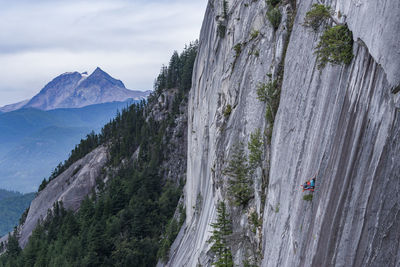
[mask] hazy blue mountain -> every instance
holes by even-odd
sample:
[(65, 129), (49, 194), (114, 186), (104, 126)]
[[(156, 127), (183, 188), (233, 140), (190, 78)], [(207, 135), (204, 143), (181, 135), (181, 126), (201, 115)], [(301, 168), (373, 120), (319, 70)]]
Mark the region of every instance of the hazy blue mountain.
[(0, 108), (0, 114), (4, 112), (8, 112), (16, 110), (21, 108), (29, 102), (29, 100), (26, 100), (12, 104), (10, 104)]
[(27, 207), (28, 208), (35, 195), (34, 193), (22, 194), (18, 192), (4, 190), (0, 189), (0, 236), (2, 236), (13, 230), (14, 226), (18, 224), (20, 217)]
[(10, 191), (2, 189), (0, 189), (0, 201), (5, 198), (15, 197), (17, 195), (21, 194), (21, 193), (14, 191)]
[(0, 111), (8, 112), (24, 108), (33, 108), (43, 110), (50, 110), (62, 108), (78, 108), (90, 105), (113, 102), (117, 101), (120, 102), (130, 99), (139, 100), (144, 99), (149, 95), (150, 91), (138, 91), (128, 90), (125, 86), (122, 81), (115, 79), (99, 68), (97, 68), (90, 76), (86, 73), (70, 72), (62, 74), (55, 78), (50, 82), (36, 95), (32, 99), (9, 105), (0, 108)]
[(98, 131), (106, 123), (116, 115), (117, 111), (127, 106), (132, 100), (122, 102), (116, 102), (87, 106), (82, 108), (70, 109), (58, 109), (47, 111), (29, 108), (0, 114), (0, 188), (10, 189), (22, 192), (29, 192), (36, 191), (43, 178), (48, 177), (53, 169), (61, 161), (65, 160), (73, 147), (83, 138), (93, 130)]

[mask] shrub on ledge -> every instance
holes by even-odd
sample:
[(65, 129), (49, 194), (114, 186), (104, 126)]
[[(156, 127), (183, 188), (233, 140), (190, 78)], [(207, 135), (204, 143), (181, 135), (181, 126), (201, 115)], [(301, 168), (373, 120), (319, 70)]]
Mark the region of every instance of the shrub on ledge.
[(321, 4), (313, 4), (311, 10), (309, 10), (306, 14), (303, 26), (312, 28), (316, 32), (321, 25), (321, 24), (331, 17), (331, 11), (330, 7), (326, 7), (325, 5)]
[(318, 68), (321, 69), (325, 67), (327, 63), (338, 64), (348, 64), (352, 62), (353, 56), (352, 50), (353, 46), (353, 39), (352, 32), (348, 29), (347, 25), (337, 25), (326, 30), (320, 39), (315, 52), (317, 56), (318, 64)]
[(309, 195), (304, 195), (303, 198), (303, 200), (308, 201), (312, 201), (313, 197), (313, 195), (311, 194), (307, 194)]
[(267, 13), (267, 17), (270, 22), (272, 26), (275, 31), (279, 28), (280, 22), (281, 24), (282, 15), (278, 7), (273, 7), (275, 8), (271, 8)]

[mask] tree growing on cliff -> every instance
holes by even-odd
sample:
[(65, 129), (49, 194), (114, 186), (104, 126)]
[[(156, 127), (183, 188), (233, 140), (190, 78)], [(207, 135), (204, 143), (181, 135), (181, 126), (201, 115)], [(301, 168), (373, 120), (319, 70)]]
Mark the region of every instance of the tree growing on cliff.
[(228, 240), (227, 239), (230, 234), (232, 234), (232, 230), (231, 221), (228, 214), (225, 203), (222, 201), (218, 203), (217, 210), (217, 222), (210, 224), (213, 228), (212, 235), (208, 242), (212, 243), (211, 251), (212, 251), (216, 254), (215, 260), (212, 265), (219, 267), (233, 267), (233, 262), (231, 250), (228, 244)]
[(332, 12), (330, 7), (322, 4), (313, 4), (311, 9), (306, 13), (306, 17), (305, 17), (303, 26), (312, 28), (315, 32), (317, 31), (320, 26), (330, 18), (331, 18), (331, 14)]
[(253, 169), (260, 165), (261, 165), (263, 148), (263, 143), (260, 129), (258, 128), (255, 132), (251, 133), (250, 137), (250, 141), (248, 143), (248, 148), (250, 152), (249, 157), (249, 163), (250, 165)]
[(223, 1), (223, 16), (225, 20), (228, 16), (228, 1), (224, 0)]
[(224, 170), (223, 173), (229, 177), (229, 192), (233, 197), (233, 204), (237, 206), (246, 206), (249, 201), (253, 196), (252, 184), (251, 173), (251, 167), (249, 166), (247, 158), (244, 149), (243, 143), (238, 143), (240, 144), (234, 146), (233, 153), (228, 165)]
[[(316, 32), (322, 24), (326, 22), (330, 19), (337, 26), (328, 26), (321, 37), (319, 42), (315, 49), (315, 54), (317, 55), (318, 69), (321, 69), (325, 67), (327, 63), (336, 64), (347, 64), (351, 63), (353, 56), (352, 50), (353, 46), (353, 37), (351, 32), (346, 24), (338, 20), (334, 15), (334, 13), (330, 7), (320, 3), (318, 4), (313, 4), (311, 9), (306, 14), (303, 26), (311, 28)], [(337, 16), (341, 16), (339, 11)]]
[(270, 22), (272, 26), (275, 31), (278, 29), (282, 19), (282, 15), (279, 9), (280, 8), (275, 7), (273, 8), (271, 8), (267, 13), (267, 17)]
[[(257, 87), (257, 99), (267, 104), (266, 108), (265, 119), (269, 122), (270, 126), (268, 132), (270, 133), (267, 135), (272, 135), (272, 130), (275, 119), (276, 114), (278, 110), (280, 101), (280, 87), (277, 79), (272, 79), (272, 74), (267, 74), (269, 81), (265, 83), (259, 83)], [(268, 139), (270, 140), (270, 136)]]
[(348, 64), (352, 61), (353, 57), (352, 49), (353, 47), (353, 37), (351, 32), (346, 25), (337, 25), (326, 30), (322, 36), (316, 48), (315, 54), (317, 55), (317, 59), (319, 63), (318, 68), (320, 69), (324, 68), (327, 63), (336, 64)]

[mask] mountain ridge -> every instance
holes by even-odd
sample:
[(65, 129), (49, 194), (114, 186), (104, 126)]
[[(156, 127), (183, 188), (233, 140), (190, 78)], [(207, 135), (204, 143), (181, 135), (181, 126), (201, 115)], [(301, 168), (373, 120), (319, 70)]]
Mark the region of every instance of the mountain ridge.
[(91, 105), (112, 102), (122, 102), (128, 99), (141, 100), (146, 98), (151, 91), (138, 91), (127, 89), (122, 81), (114, 78), (104, 71), (98, 66), (89, 76), (86, 71), (82, 73), (76, 72), (66, 72), (56, 77), (44, 86), (39, 93), (34, 96), (30, 99), (1, 107), (0, 112), (9, 112), (26, 108), (34, 108), (42, 110), (50, 110), (62, 108), (79, 108)]

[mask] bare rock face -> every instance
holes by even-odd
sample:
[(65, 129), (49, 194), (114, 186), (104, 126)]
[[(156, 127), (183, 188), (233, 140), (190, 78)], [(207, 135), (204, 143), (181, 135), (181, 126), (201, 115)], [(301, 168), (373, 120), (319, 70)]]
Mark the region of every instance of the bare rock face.
[[(399, 81), (399, 75), (394, 75), (400, 65), (399, 43), (400, 38), (398, 34), (400, 7), (398, 1), (382, 1), (374, 7), (366, 1), (332, 1), (331, 5), (345, 14), (356, 39), (353, 51), (354, 59), (349, 66), (328, 66), (320, 72), (315, 67), (312, 48), (315, 44), (315, 35), (299, 25), (309, 7), (308, 0), (299, 4), (296, 21), (289, 45), (285, 65), (285, 73), (280, 106), (274, 128), (271, 162), (270, 183), (265, 211), (263, 230), (264, 256), (263, 266), (398, 266), (400, 262), (400, 224), (398, 218), (400, 214), (400, 181), (399, 146), (400, 122), (397, 96), (391, 93), (391, 87)], [(317, 172), (317, 190), (311, 203), (302, 200), (303, 193), (297, 187)], [(280, 203), (280, 213), (275, 213), (269, 207)], [(396, 23), (386, 22), (391, 17)], [(378, 30), (383, 24), (386, 30)], [(397, 44), (388, 48), (393, 41)], [(388, 40), (384, 45), (381, 40)]]
[[(201, 32), (199, 52), (195, 67), (192, 90), (189, 99), (188, 164), (185, 194), (187, 220), (171, 249), (168, 266), (211, 266), (213, 254), (209, 252), (210, 223), (215, 222), (217, 201), (229, 199), (223, 170), (234, 146), (238, 141), (247, 142), (251, 133), (260, 128), (263, 133), (266, 128), (265, 105), (256, 98), (257, 84), (268, 81), (266, 73), (276, 77), (281, 59), (284, 58), (284, 72), (280, 105), (273, 129), (271, 146), (266, 147), (263, 165), (254, 178), (255, 196), (249, 206), (263, 218), (263, 226), (254, 234), (249, 231), (248, 209), (230, 208), (234, 233), (231, 244), (234, 263), (242, 267), (246, 260), (255, 258), (257, 253), (261, 254), (260, 266), (400, 266), (400, 147), (399, 140), (400, 134), (399, 93), (393, 95), (393, 87), (398, 87), (400, 64), (400, 4), (397, 0), (376, 1), (356, 0), (352, 1), (342, 0), (325, 2), (342, 15), (354, 35), (353, 62), (347, 66), (328, 66), (318, 71), (314, 49), (322, 32), (315, 33), (302, 26), (305, 14), (314, 2), (310, 0), (284, 2), (279, 8), (282, 14), (282, 21), (277, 31), (273, 30), (265, 15), (268, 9), (264, 1), (228, 1), (228, 20), (222, 20), (222, 1), (210, 0)], [(316, 191), (311, 202), (305, 201), (299, 185), (317, 173)], [(259, 188), (263, 170), (267, 172), (269, 182), (264, 192)], [(290, 18), (295, 13), (295, 17), (286, 52), (285, 46)], [(218, 35), (218, 24), (226, 25), (225, 37)], [(223, 115), (229, 104), (233, 110), (227, 115)], [(265, 205), (261, 200), (265, 195)]]
[[(185, 225), (171, 249), (170, 261), (165, 265), (170, 266), (211, 266), (210, 244), (208, 242), (212, 229), (210, 225), (216, 219), (216, 205), (218, 200), (229, 199), (227, 188), (227, 177), (222, 174), (232, 153), (232, 147), (240, 142), (247, 144), (251, 133), (260, 128), (263, 133), (266, 123), (264, 118), (265, 104), (257, 99), (256, 88), (259, 83), (268, 81), (267, 74), (276, 72), (284, 50), (284, 45), (288, 35), (286, 28), (288, 17), (293, 11), (288, 4), (282, 7), (282, 23), (278, 31), (274, 31), (265, 15), (267, 8), (265, 1), (251, 1), (247, 3), (240, 1), (229, 2), (229, 17), (226, 28), (226, 35), (222, 38), (218, 33), (218, 24), (223, 10), (222, 1), (210, 1), (201, 32), (199, 53), (195, 65), (192, 89), (189, 98), (188, 153), (188, 165), (185, 195), (187, 218)], [(230, 212), (233, 220), (233, 229), (232, 244), (235, 263), (240, 266), (247, 257), (254, 258), (258, 255), (260, 238), (251, 232), (248, 217), (250, 213), (239, 208), (232, 208)], [(254, 178), (255, 198), (251, 205), (260, 215), (262, 211), (260, 185), (262, 171), (258, 170)], [(230, 105), (232, 110), (228, 115), (226, 111)], [(234, 49), (240, 45), (240, 49)]]
[(400, 17), (399, 15), (400, 5), (399, 1), (393, 0), (374, 1), (362, 0), (344, 1), (344, 0), (330, 1), (331, 5), (335, 7), (337, 13), (339, 10), (345, 17), (346, 22), (353, 33), (354, 40), (362, 40), (366, 45), (370, 54), (375, 61), (382, 66), (387, 77), (389, 83), (392, 87), (400, 85), (400, 36), (396, 33), (400, 32)]
[(22, 248), (26, 245), (30, 236), (38, 223), (46, 218), (48, 210), (53, 208), (53, 204), (58, 201), (62, 201), (64, 208), (75, 211), (79, 208), (82, 201), (95, 187), (97, 179), (101, 177), (101, 171), (107, 161), (107, 151), (106, 147), (99, 147), (94, 150), (83, 158), (76, 162), (60, 175), (50, 182), (38, 195), (32, 202), (25, 223), (20, 228), (20, 239), (19, 241)]

